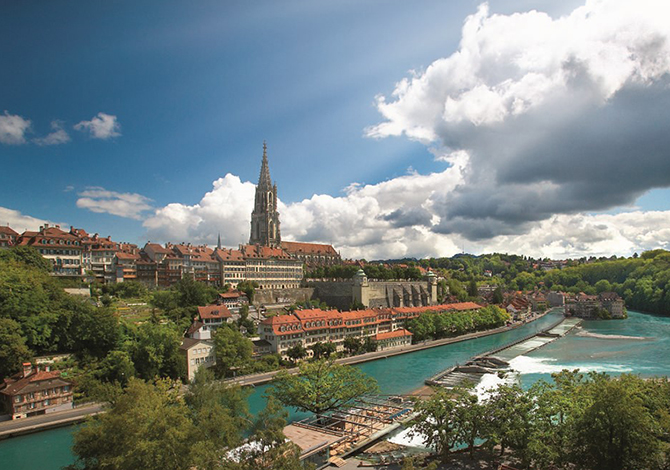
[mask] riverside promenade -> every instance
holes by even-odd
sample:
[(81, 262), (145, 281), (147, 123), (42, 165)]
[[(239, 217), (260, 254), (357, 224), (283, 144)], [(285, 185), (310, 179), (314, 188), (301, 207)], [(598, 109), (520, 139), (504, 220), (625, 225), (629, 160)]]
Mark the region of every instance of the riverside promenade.
[(102, 404), (94, 403), (76, 407), (70, 410), (61, 411), (23, 419), (0, 422), (0, 440), (17, 436), (60, 427), (67, 426), (83, 421), (89, 416), (104, 412), (104, 407)]

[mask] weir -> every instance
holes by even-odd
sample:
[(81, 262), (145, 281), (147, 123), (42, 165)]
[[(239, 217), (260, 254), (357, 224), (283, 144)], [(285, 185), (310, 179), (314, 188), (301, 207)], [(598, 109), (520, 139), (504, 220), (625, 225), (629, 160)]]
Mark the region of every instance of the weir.
[(477, 384), (484, 375), (497, 373), (509, 370), (509, 362), (515, 358), (540, 348), (564, 336), (583, 321), (579, 318), (569, 317), (560, 320), (547, 328), (528, 336), (514, 341), (503, 346), (474, 357), (463, 365), (457, 365), (449, 368), (424, 381), (426, 385), (439, 386), (450, 388), (465, 385), (466, 383)]

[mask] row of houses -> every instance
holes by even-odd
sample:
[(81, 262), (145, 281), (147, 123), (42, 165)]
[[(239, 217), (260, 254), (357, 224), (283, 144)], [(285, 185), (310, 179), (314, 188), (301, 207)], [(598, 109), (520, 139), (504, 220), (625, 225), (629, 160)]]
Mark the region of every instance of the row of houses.
[(219, 245), (215, 248), (187, 243), (162, 245), (149, 242), (142, 248), (132, 244), (115, 242), (110, 238), (88, 233), (82, 229), (72, 228), (68, 231), (62, 230), (60, 226), (45, 224), (37, 231), (24, 231), (21, 235), (7, 226), (0, 227), (0, 248), (15, 246), (31, 246), (37, 249), (42, 256), (52, 262), (54, 276), (78, 278), (89, 276), (103, 283), (136, 280), (149, 286), (168, 287), (186, 276), (216, 286), (229, 284), (235, 288), (239, 282), (246, 280), (257, 282), (261, 289), (283, 289), (299, 287), (303, 274), (303, 266), (309, 267), (341, 263), (341, 258), (331, 245), (293, 242), (282, 242), (280, 246), (241, 245), (236, 249), (223, 248)]

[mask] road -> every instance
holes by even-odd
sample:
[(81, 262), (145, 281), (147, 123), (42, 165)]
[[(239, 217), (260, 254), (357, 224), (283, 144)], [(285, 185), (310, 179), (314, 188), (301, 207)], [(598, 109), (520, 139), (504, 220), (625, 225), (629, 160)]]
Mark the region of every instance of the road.
[(73, 409), (27, 418), (15, 420), (0, 422), (0, 439), (3, 439), (14, 436), (71, 424), (82, 420), (87, 416), (99, 413), (103, 410), (103, 404), (91, 404), (77, 407)]

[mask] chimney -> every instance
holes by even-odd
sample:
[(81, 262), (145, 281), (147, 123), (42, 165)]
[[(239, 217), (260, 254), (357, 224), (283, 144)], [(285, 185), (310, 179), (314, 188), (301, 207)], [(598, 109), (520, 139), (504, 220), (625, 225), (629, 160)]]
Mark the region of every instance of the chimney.
[(23, 368), (23, 376), (24, 378), (31, 374), (32, 370), (32, 364), (29, 362), (25, 362), (22, 364)]

